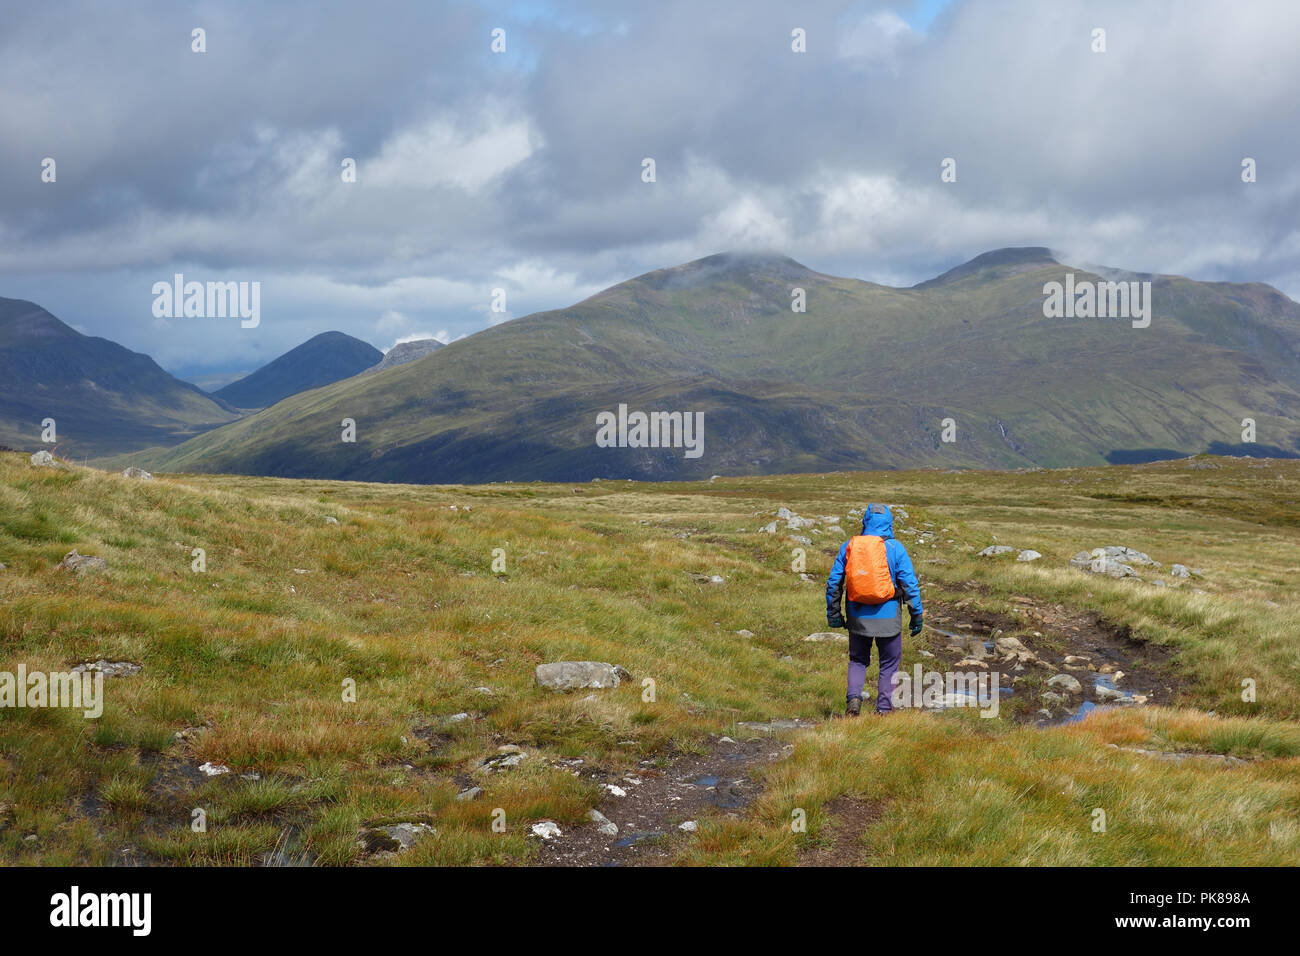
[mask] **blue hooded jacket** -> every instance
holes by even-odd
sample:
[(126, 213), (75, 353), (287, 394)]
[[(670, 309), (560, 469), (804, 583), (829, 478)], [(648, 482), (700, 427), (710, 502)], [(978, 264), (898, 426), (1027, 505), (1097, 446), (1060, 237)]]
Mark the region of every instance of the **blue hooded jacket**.
[[(878, 605), (865, 604), (844, 600), (845, 571), (849, 541), (840, 548), (827, 582), (826, 595), (828, 617), (844, 603), (850, 632), (858, 635), (889, 637), (902, 632), (901, 602), (897, 596)], [(904, 545), (893, 536), (893, 512), (888, 506), (872, 503), (864, 511), (861, 534), (878, 536), (884, 539), (889, 569), (898, 591), (906, 600), (910, 615), (914, 619), (923, 613), (919, 584), (909, 555)]]

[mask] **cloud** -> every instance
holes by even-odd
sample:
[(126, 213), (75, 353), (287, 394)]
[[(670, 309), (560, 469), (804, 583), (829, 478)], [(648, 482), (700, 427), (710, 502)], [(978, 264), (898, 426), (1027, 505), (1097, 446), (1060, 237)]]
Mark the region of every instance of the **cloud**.
[[(775, 248), (821, 271), (910, 285), (998, 245), (1065, 247), (1090, 262), (1211, 279), (1268, 281), (1300, 297), (1300, 133), (1296, 102), (1300, 5), (1280, 0), (1229, 6), (1210, 0), (1070, 0), (1044, 5), (1005, 0), (848, 0), (613, 3), (561, 0), (543, 7), (504, 8), (454, 2), (374, 3), (362, 19), (350, 7), (297, 0), (238, 8), (148, 0), (123, 9), (69, 0), (55, 18), (42, 4), (14, 7), (0, 41), (0, 294), (33, 299), (66, 320), (155, 356), (167, 369), (252, 368), (330, 327), (383, 342), (429, 328), (454, 338), (533, 311), (568, 306), (621, 279), (727, 249)], [(261, 281), (264, 319), (256, 331), (179, 320), (156, 329), (148, 312), (150, 284), (181, 270), (193, 278)], [(209, 53), (190, 53), (189, 29), (207, 28)], [(508, 28), (508, 54), (490, 53), (490, 29)], [(57, 183), (39, 181), (41, 157), (58, 159)], [(1242, 158), (1258, 161), (1258, 182), (1241, 182)], [(792, 27), (807, 30), (807, 53), (790, 50)], [(643, 157), (656, 158), (657, 183), (640, 181)], [(1107, 29), (1107, 52), (1091, 52), (1091, 30)], [(942, 159), (956, 160), (957, 182), (940, 181)], [(356, 159), (357, 182), (342, 181), (342, 159)], [(506, 289), (507, 311), (491, 312), (494, 288)]]

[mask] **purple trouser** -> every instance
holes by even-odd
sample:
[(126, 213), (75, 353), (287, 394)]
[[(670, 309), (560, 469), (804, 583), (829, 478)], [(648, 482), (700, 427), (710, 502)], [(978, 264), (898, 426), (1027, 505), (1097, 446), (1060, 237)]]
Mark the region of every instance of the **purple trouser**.
[(893, 680), (901, 659), (902, 637), (901, 633), (891, 636), (874, 638), (849, 633), (849, 657), (846, 698), (861, 697), (871, 654), (872, 640), (877, 645), (880, 664), (876, 712), (884, 713), (892, 711)]

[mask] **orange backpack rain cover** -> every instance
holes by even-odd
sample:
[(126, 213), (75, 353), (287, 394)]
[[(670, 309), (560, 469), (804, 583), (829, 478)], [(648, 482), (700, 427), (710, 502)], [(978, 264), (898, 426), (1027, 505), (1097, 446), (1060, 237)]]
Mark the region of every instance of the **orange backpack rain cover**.
[(888, 564), (885, 539), (874, 535), (859, 535), (852, 538), (849, 543), (845, 570), (847, 596), (851, 602), (867, 604), (880, 604), (893, 598), (896, 590)]

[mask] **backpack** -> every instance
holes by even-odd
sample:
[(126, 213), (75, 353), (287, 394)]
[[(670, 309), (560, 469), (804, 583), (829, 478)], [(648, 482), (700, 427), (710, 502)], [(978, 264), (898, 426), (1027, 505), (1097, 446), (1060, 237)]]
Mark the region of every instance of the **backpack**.
[(866, 604), (881, 604), (894, 598), (897, 592), (889, 567), (885, 539), (874, 535), (858, 535), (850, 539), (846, 557), (845, 573), (847, 597), (852, 602)]

